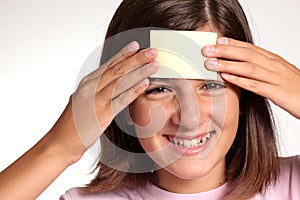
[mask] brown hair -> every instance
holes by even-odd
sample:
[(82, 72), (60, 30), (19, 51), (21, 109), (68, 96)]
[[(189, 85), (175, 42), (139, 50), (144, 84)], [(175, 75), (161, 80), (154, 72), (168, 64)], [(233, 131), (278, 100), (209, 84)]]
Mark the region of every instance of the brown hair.
[[(275, 129), (271, 111), (267, 100), (263, 97), (248, 91), (242, 90), (240, 105), (243, 114), (240, 116), (237, 135), (229, 151), (226, 156), (226, 175), (227, 181), (233, 185), (233, 189), (229, 195), (230, 199), (247, 199), (259, 192), (263, 192), (266, 187), (276, 181), (279, 173), (279, 165)], [(176, 30), (195, 30), (209, 24), (212, 25), (224, 36), (251, 43), (253, 43), (251, 32), (245, 15), (240, 5), (237, 0), (124, 0), (117, 10), (111, 22), (107, 32), (106, 38), (109, 38), (119, 33), (132, 29), (144, 27), (158, 27)], [(125, 133), (117, 126), (116, 122), (113, 122), (103, 134), (110, 140), (101, 139), (101, 155), (97, 167), (100, 170), (94, 180), (87, 186), (86, 190), (90, 192), (99, 191), (109, 191), (122, 185), (126, 185), (134, 188), (145, 184), (149, 181), (156, 182), (157, 178), (154, 173), (129, 173), (123, 172), (105, 164), (109, 159), (114, 166), (121, 165), (128, 162), (128, 158), (118, 151), (112, 154), (109, 140), (119, 147), (127, 151), (134, 152), (144, 152), (136, 137), (133, 137)], [(129, 165), (140, 165), (139, 161), (131, 161)], [(104, 63), (111, 55), (106, 58), (101, 58)], [(151, 158), (149, 162), (151, 166)], [(120, 48), (123, 46), (119, 44)]]

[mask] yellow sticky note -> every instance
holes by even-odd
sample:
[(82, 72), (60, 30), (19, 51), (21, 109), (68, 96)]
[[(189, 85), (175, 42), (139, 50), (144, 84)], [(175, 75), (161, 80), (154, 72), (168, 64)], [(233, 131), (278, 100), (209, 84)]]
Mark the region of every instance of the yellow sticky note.
[(208, 71), (204, 66), (204, 62), (206, 58), (202, 56), (201, 51), (202, 47), (206, 45), (211, 45), (216, 44), (217, 37), (217, 33), (210, 32), (190, 31), (157, 30), (150, 30), (150, 46), (158, 49), (158, 55), (157, 60), (161, 66), (159, 71), (150, 77), (157, 78), (176, 78), (195, 79), (199, 79), (218, 80), (218, 73), (216, 72)]

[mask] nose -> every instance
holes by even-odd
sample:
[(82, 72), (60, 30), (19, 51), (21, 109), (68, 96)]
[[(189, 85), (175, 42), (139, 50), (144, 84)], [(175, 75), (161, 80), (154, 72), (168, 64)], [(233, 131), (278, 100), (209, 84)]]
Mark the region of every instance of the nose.
[(192, 130), (196, 130), (204, 119), (205, 116), (203, 108), (201, 110), (201, 103), (197, 96), (196, 96), (195, 92), (186, 90), (180, 94), (177, 95), (177, 106), (175, 106), (175, 109), (171, 117), (173, 123), (177, 125), (181, 128), (192, 131)]

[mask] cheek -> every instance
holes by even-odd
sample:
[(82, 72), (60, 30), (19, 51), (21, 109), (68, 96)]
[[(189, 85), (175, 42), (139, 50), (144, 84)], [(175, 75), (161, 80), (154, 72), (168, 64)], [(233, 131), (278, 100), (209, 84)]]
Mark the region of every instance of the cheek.
[(226, 106), (226, 117), (228, 121), (232, 121), (231, 120), (236, 122), (236, 127), (238, 124), (238, 120), (240, 113), (239, 96), (238, 94), (232, 91), (230, 95), (226, 98), (226, 102), (228, 102)]
[(137, 99), (136, 101), (132, 103), (129, 107), (129, 113), (132, 120), (134, 124), (136, 124), (140, 126), (145, 126), (150, 123), (151, 119), (148, 113), (149, 113), (150, 107), (143, 103)]
[[(216, 146), (215, 146), (211, 155), (213, 155), (214, 159), (221, 160), (219, 159), (224, 159), (228, 151), (232, 145), (234, 140), (236, 136), (239, 120), (239, 96), (235, 93), (227, 93), (226, 97), (225, 98), (225, 103), (223, 107), (224, 108), (219, 107), (219, 109), (218, 114), (214, 113), (217, 115), (212, 116), (213, 123), (215, 124), (220, 134)], [(224, 111), (222, 113), (222, 115), (220, 111)]]
[(140, 136), (138, 139), (141, 145), (145, 151), (146, 152), (155, 152), (153, 151), (157, 150), (155, 145), (153, 144), (156, 144), (155, 139), (155, 137), (141, 138)]
[(218, 125), (218, 127), (222, 129), (231, 128), (234, 130), (237, 128), (238, 124), (239, 115), (240, 111), (239, 107), (239, 92), (235, 90), (232, 89), (227, 92), (226, 93), (224, 97), (216, 100), (216, 102), (214, 102), (212, 117), (213, 121)]
[(233, 142), (234, 138), (235, 138), (238, 126), (239, 120), (239, 112), (240, 114), (239, 105), (239, 96), (235, 93), (232, 92), (231, 94), (227, 95), (226, 100), (226, 105), (224, 109), (223, 120), (222, 119), (218, 119), (223, 122), (223, 127), (222, 127), (224, 138), (226, 135), (227, 140), (230, 140), (230, 142)]
[(148, 103), (148, 104), (136, 102), (130, 106), (129, 110), (136, 133), (139, 138), (150, 138), (154, 136), (160, 132), (163, 128), (166, 123), (167, 119), (167, 109), (161, 104), (154, 104)]

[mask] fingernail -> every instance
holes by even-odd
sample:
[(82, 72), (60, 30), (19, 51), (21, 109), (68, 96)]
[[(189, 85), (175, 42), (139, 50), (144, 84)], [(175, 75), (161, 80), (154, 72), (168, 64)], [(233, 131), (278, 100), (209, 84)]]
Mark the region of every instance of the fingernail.
[(157, 54), (157, 50), (153, 48), (151, 48), (147, 50), (145, 54), (146, 54), (147, 57), (151, 58)]
[(228, 43), (228, 38), (224, 37), (220, 37), (218, 40), (218, 44), (220, 44), (227, 45)]
[(158, 71), (159, 67), (160, 67), (158, 62), (157, 61), (153, 61), (155, 62), (149, 63), (147, 67), (148, 67), (148, 70), (153, 72)]
[(218, 68), (218, 60), (215, 58), (209, 58), (211, 59), (207, 59), (206, 62), (206, 67), (211, 70), (217, 70)]
[(132, 41), (134, 42), (129, 43), (128, 48), (129, 51), (137, 51), (139, 48), (139, 43), (136, 41)]
[(147, 79), (143, 80), (143, 81), (139, 83), (139, 86), (143, 87), (144, 86), (149, 84), (149, 80)]
[(209, 55), (215, 52), (216, 51), (215, 46), (208, 46), (204, 47), (204, 50), (207, 55)]

